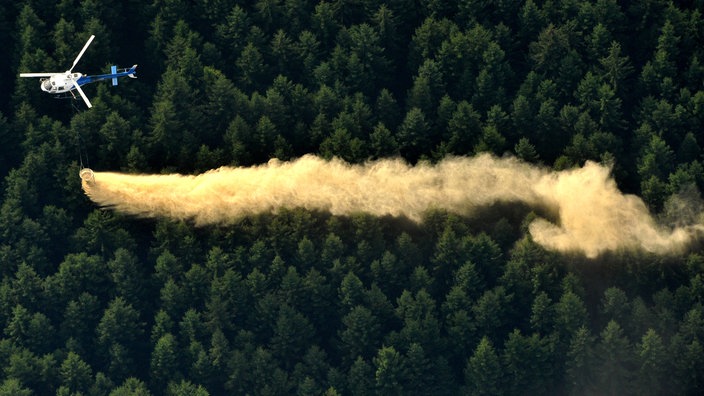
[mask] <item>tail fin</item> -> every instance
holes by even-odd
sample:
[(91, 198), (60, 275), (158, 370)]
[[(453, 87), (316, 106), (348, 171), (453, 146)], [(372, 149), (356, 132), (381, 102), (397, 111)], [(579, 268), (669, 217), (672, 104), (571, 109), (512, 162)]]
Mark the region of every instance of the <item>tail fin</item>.
[(128, 71), (128, 76), (131, 78), (137, 78), (136, 73), (136, 69), (138, 65), (136, 64), (135, 63)]
[[(117, 72), (117, 67), (118, 66), (114, 65), (112, 66), (111, 67), (111, 74), (116, 74)], [(117, 86), (118, 84), (118, 79), (117, 77), (113, 77), (112, 80), (112, 84), (113, 86)]]

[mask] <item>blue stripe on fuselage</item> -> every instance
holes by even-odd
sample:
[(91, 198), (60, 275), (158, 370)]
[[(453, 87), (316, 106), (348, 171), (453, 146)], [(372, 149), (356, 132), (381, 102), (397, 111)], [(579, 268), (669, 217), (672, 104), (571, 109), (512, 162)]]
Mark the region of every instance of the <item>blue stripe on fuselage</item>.
[(103, 80), (122, 77), (127, 76), (135, 71), (130, 69), (122, 72), (111, 74), (94, 75), (94, 76), (85, 75), (81, 77), (77, 80), (77, 84), (80, 86), (91, 83)]

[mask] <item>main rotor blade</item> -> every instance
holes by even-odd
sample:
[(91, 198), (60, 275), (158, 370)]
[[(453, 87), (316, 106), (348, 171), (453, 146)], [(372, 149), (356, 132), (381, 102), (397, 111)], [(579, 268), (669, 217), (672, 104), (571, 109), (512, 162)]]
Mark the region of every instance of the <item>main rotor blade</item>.
[(58, 74), (56, 73), (20, 73), (19, 76), (22, 77), (50, 77), (55, 74)]
[(91, 109), (92, 105), (91, 103), (83, 91), (80, 87), (75, 80), (72, 80), (74, 86), (81, 96), (89, 109), (90, 107)]
[(71, 72), (78, 62), (84, 53), (95, 37), (96, 36), (92, 35), (90, 37), (78, 55), (74, 61), (72, 66), (69, 70), (69, 72)]

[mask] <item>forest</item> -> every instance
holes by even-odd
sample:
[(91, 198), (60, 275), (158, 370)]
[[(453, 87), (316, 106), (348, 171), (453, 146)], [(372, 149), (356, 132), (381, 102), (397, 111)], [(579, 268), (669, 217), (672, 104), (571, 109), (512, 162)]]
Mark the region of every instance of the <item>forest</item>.
[[(481, 153), (510, 156), (556, 171), (582, 166), (588, 160), (609, 164), (620, 191), (641, 197), (653, 215), (667, 225), (671, 196), (686, 194), (695, 204), (694, 220), (704, 208), (699, 192), (704, 186), (704, 2), (700, 0), (456, 0), (151, 0), (21, 0), (0, 2), (0, 92), (0, 259), (0, 395), (547, 395), (699, 395), (704, 393), (704, 251), (699, 244), (680, 254), (659, 255), (642, 251), (613, 251), (592, 258), (547, 250), (533, 241), (526, 227), (539, 213), (519, 205), (496, 205), (473, 218), (430, 209), (421, 221), (362, 213), (340, 216), (295, 207), (245, 217), (233, 225), (197, 227), (188, 221), (137, 218), (97, 207), (83, 193), (78, 173), (83, 166), (105, 172), (195, 174), (225, 165), (245, 167), (312, 154), (356, 164), (383, 158), (402, 158), (412, 164)], [(91, 34), (97, 36), (75, 70), (94, 75), (138, 63), (137, 79), (123, 79), (116, 88), (104, 82), (84, 86), (94, 108), (40, 91), (38, 79), (18, 78), (22, 72), (66, 71)]]

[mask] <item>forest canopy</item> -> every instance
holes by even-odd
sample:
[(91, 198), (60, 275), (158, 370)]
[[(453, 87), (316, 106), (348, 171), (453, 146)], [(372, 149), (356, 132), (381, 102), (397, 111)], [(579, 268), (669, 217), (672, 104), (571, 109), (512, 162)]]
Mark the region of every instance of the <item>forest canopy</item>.
[[(276, 158), (285, 162), (310, 154), (357, 164), (381, 158), (401, 158), (412, 164), (483, 153), (512, 157), (552, 170), (572, 169), (591, 161), (609, 164), (620, 190), (641, 196), (650, 211), (666, 225), (682, 213), (670, 197), (687, 199), (696, 218), (703, 207), (699, 192), (704, 186), (704, 3), (697, 1), (635, 0), (474, 1), (404, 0), (257, 0), (57, 1), (25, 0), (0, 3), (0, 42), (4, 43), (0, 78), (0, 156), (0, 395), (153, 395), (298, 394), (302, 395), (433, 394), (702, 394), (704, 390), (704, 255), (698, 245), (682, 256), (619, 251), (592, 258), (547, 251), (531, 239), (526, 226), (540, 214), (519, 205), (494, 205), (479, 217), (462, 217), (439, 209), (426, 212), (420, 225), (403, 218), (356, 213), (344, 217), (295, 207), (244, 217), (234, 225), (200, 227), (184, 221), (139, 219), (98, 208), (81, 192), (79, 168), (132, 173), (198, 173), (225, 165), (248, 167)], [(94, 108), (42, 92), (36, 79), (20, 78), (18, 73), (66, 71), (91, 34), (97, 36), (75, 69), (86, 74), (107, 73), (111, 66), (139, 64), (137, 80), (85, 85)]]

